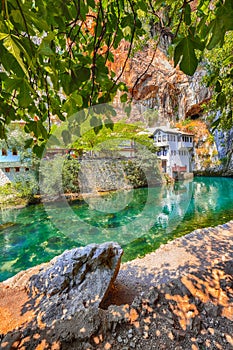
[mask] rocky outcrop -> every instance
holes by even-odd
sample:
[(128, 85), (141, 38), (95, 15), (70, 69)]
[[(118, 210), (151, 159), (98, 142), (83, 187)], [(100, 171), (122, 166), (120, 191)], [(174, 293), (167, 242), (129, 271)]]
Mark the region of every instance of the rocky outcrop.
[(221, 162), (220, 166), (216, 169), (221, 175), (233, 177), (233, 146), (232, 142), (233, 138), (233, 127), (230, 131), (215, 130), (214, 135), (217, 148), (219, 156), (219, 158)]
[[(11, 349), (16, 339), (20, 342), (26, 343), (25, 345), (27, 349), (36, 349), (36, 346), (44, 340), (50, 344), (63, 341), (68, 342), (74, 340), (84, 341), (97, 331), (100, 326), (101, 320), (99, 313), (99, 308), (104, 300), (119, 270), (121, 256), (123, 252), (120, 246), (116, 243), (109, 242), (100, 245), (92, 244), (85, 247), (66, 251), (61, 255), (55, 258), (48, 264), (44, 264), (36, 274), (31, 274), (30, 270), (25, 274), (23, 284), (27, 290), (28, 299), (23, 306), (21, 312), (24, 313), (31, 311), (30, 320), (26, 325), (21, 327), (20, 332), (14, 330), (6, 335), (1, 342), (4, 349)], [(11, 280), (2, 284), (16, 287), (14, 280), (17, 280), (18, 276)], [(30, 333), (30, 341), (24, 340)], [(28, 280), (26, 276), (30, 276)]]
[[(142, 121), (150, 126), (163, 125), (167, 123), (174, 124), (178, 121), (182, 121), (188, 118), (197, 119), (203, 115), (203, 105), (208, 103), (213, 92), (202, 83), (203, 77), (206, 73), (201, 65), (192, 77), (187, 76), (177, 68), (174, 68), (173, 61), (169, 60), (168, 56), (163, 49), (157, 48), (155, 53), (153, 39), (140, 51), (136, 52), (132, 58), (128, 63), (122, 78), (129, 88), (129, 93), (133, 97), (132, 102), (134, 110), (130, 121)], [(231, 129), (229, 132), (215, 131), (214, 136), (216, 145), (212, 143), (211, 148), (199, 144), (204, 144), (207, 140), (200, 137), (197, 143), (196, 161), (196, 171), (210, 175), (233, 176), (233, 156), (232, 145), (233, 133)], [(127, 43), (123, 43), (119, 49), (123, 55), (118, 54), (116, 70), (124, 58), (124, 46)], [(208, 124), (205, 128), (209, 128)]]
[[(169, 124), (173, 125), (188, 118), (195, 120), (203, 115), (203, 106), (210, 100), (212, 92), (202, 82), (205, 71), (201, 65), (192, 77), (186, 76), (178, 67), (174, 68), (173, 61), (169, 59), (166, 53), (166, 42), (161, 49), (161, 46), (155, 50), (155, 44), (152, 39), (143, 48), (143, 50), (136, 52), (132, 58), (127, 62), (125, 70), (121, 77), (128, 87), (130, 97), (132, 97), (132, 109), (133, 111), (128, 119), (129, 122), (141, 121), (150, 127)], [(215, 139), (216, 145), (212, 143), (210, 148), (205, 137), (200, 136), (196, 146), (195, 158), (197, 172), (208, 175), (215, 175), (232, 176), (233, 161), (232, 150), (232, 132), (220, 132), (215, 132)], [(119, 75), (126, 58), (126, 49), (128, 45), (124, 40), (115, 53), (115, 61), (111, 67)], [(206, 125), (206, 130), (211, 126)]]
[[(121, 78), (128, 86), (130, 95), (133, 97), (133, 105), (136, 107), (132, 116), (133, 120), (142, 120), (144, 112), (149, 109), (156, 109), (159, 118), (159, 122), (183, 120), (187, 117), (199, 115), (202, 111), (202, 104), (208, 101), (211, 95), (211, 91), (201, 83), (202, 78), (205, 73), (204, 69), (200, 67), (192, 77), (186, 76), (178, 67), (174, 68), (174, 64), (163, 51), (162, 49), (157, 48), (155, 53), (155, 44), (152, 39), (143, 48), (143, 50), (136, 52), (132, 58), (127, 62), (125, 70)], [(112, 63), (111, 68), (119, 74), (126, 58), (127, 51), (125, 49), (129, 45), (123, 41), (115, 53), (115, 63)], [(154, 123), (158, 123), (157, 119)]]

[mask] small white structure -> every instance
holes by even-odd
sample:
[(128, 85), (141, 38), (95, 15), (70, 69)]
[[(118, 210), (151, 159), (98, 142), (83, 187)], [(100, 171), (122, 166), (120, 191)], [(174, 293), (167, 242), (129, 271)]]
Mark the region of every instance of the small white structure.
[(170, 128), (166, 126), (160, 126), (156, 128), (149, 128), (148, 130), (152, 138), (153, 137), (155, 146), (159, 148), (157, 155), (161, 159), (163, 172), (176, 179), (183, 179), (188, 178), (193, 176), (193, 166), (192, 162), (193, 152), (193, 134), (186, 133), (179, 130), (175, 128)]
[(9, 149), (5, 148), (1, 148), (0, 151), (0, 186), (1, 186), (7, 183), (14, 181), (16, 175), (20, 173), (24, 173), (28, 171), (29, 171), (28, 164), (26, 163), (22, 163), (20, 158), (20, 154), (16, 148)]

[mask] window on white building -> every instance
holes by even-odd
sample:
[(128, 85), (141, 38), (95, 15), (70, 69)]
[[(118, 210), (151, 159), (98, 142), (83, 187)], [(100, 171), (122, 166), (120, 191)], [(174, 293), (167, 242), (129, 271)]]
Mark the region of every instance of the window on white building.
[(165, 141), (167, 140), (167, 136), (165, 135), (163, 135), (162, 140)]
[(16, 148), (13, 148), (12, 151), (12, 155), (17, 156), (18, 153)]
[(2, 156), (7, 156), (7, 150), (3, 148), (2, 149)]

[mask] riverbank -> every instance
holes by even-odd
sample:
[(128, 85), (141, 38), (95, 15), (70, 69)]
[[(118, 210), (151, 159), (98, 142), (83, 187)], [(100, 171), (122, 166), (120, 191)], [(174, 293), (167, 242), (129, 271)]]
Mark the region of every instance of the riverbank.
[[(24, 288), (30, 275), (36, 272), (37, 267), (0, 284), (0, 333), (8, 336), (2, 338), (2, 349), (22, 349), (28, 338), (33, 346), (26, 349), (114, 349), (118, 350), (143, 349), (183, 349), (187, 350), (210, 349), (225, 349), (229, 350), (233, 348), (232, 328), (233, 324), (233, 289), (232, 285), (233, 269), (233, 221), (216, 227), (196, 230), (161, 247), (153, 253), (147, 255), (143, 258), (122, 264), (114, 285), (100, 312), (103, 318), (102, 326), (90, 338), (88, 342), (82, 343), (74, 338), (72, 342), (59, 342), (59, 336), (55, 343), (49, 345), (49, 334), (43, 331), (46, 325), (40, 325), (45, 338), (24, 332), (27, 322), (33, 319), (33, 308), (29, 313), (22, 312), (25, 305), (30, 302)], [(40, 339), (35, 348), (36, 338)]]
[[(38, 194), (29, 200), (28, 199), (10, 195), (3, 197), (0, 196), (0, 209), (2, 210), (13, 209), (21, 209), (30, 205), (34, 205), (39, 204), (50, 202), (42, 198), (41, 195)], [(126, 189), (124, 190), (120, 190), (102, 191), (98, 191), (90, 193), (68, 193), (64, 194), (64, 195), (66, 199), (69, 203), (72, 203), (76, 201), (85, 201), (86, 199), (99, 197), (100, 196), (102, 197), (107, 195), (121, 191), (127, 191)], [(63, 202), (63, 197), (62, 197), (54, 199), (55, 200), (51, 203), (56, 203)]]

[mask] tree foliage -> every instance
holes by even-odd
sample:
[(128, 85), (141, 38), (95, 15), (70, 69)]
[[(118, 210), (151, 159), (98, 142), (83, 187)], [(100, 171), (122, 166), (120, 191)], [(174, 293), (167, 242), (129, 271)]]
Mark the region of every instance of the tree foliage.
[(108, 125), (105, 126), (97, 133), (92, 129), (85, 133), (79, 138), (70, 146), (78, 150), (90, 151), (100, 151), (105, 152), (113, 151), (115, 152), (120, 150), (122, 142), (131, 140), (136, 142), (136, 147), (145, 146), (149, 151), (154, 152), (156, 148), (155, 148), (153, 140), (149, 138), (147, 134), (143, 133), (144, 129), (140, 126), (136, 124), (127, 124), (124, 122), (117, 122), (119, 123), (114, 123), (112, 128), (109, 128)]
[(5, 125), (13, 120), (24, 119), (27, 123), (25, 130), (38, 140), (33, 149), (38, 151), (38, 147), (42, 147), (50, 132), (52, 116), (63, 120), (79, 110), (97, 104), (111, 101), (117, 90), (125, 90), (124, 85), (119, 82), (121, 73), (117, 78), (108, 66), (108, 62), (114, 61), (112, 50), (116, 49), (120, 41), (124, 38), (132, 43), (135, 36), (143, 34), (141, 22), (138, 17), (137, 11), (145, 7), (143, 1), (134, 3), (130, 0), (105, 1), (81, 0), (76, 1), (50, 0), (3, 0), (0, 5), (0, 34), (1, 70), (0, 77), (1, 81), (0, 110), (1, 119), (0, 128), (0, 138), (4, 137)]
[(233, 116), (232, 112), (233, 108), (233, 41), (233, 34), (232, 32), (227, 35), (226, 39), (222, 48), (216, 48), (209, 52), (206, 58), (206, 64), (207, 74), (205, 77), (205, 81), (207, 85), (213, 89), (213, 93), (211, 103), (207, 106), (207, 110), (210, 116), (211, 121), (213, 121), (212, 125), (214, 129), (215, 128), (220, 126), (223, 129), (230, 129), (233, 124)]
[(159, 1), (155, 4), (162, 3), (165, 9), (159, 17), (162, 29), (170, 30), (173, 38), (173, 43), (175, 47), (174, 52), (174, 62), (175, 66), (179, 63), (181, 70), (188, 75), (193, 75), (206, 50), (212, 50), (217, 46), (222, 47), (225, 40), (226, 33), (233, 30), (233, 4), (232, 0), (204, 0), (194, 1), (182, 0), (174, 2), (168, 0), (164, 2)]
[[(233, 5), (232, 0), (199, 0), (195, 9), (192, 0), (162, 0), (140, 0), (136, 1), (128, 0), (66, 0), (2, 0), (0, 4), (0, 138), (4, 138), (6, 134), (6, 125), (12, 121), (22, 119), (26, 121), (25, 131), (32, 136), (28, 144), (37, 154), (41, 154), (45, 143), (51, 132), (52, 118), (63, 121), (75, 112), (94, 105), (111, 101), (118, 90), (122, 91), (122, 103), (127, 100), (125, 85), (119, 82), (131, 53), (134, 41), (146, 34), (142, 24), (145, 18), (150, 18), (161, 27), (160, 33), (170, 32), (175, 46), (174, 53), (174, 64), (179, 64), (181, 69), (187, 74), (192, 75), (195, 71), (205, 49), (211, 50), (216, 47), (223, 45), (226, 33), (233, 30)], [(122, 65), (122, 69), (118, 76), (111, 70), (110, 62), (114, 61), (114, 52), (123, 38), (130, 43), (125, 61)]]

